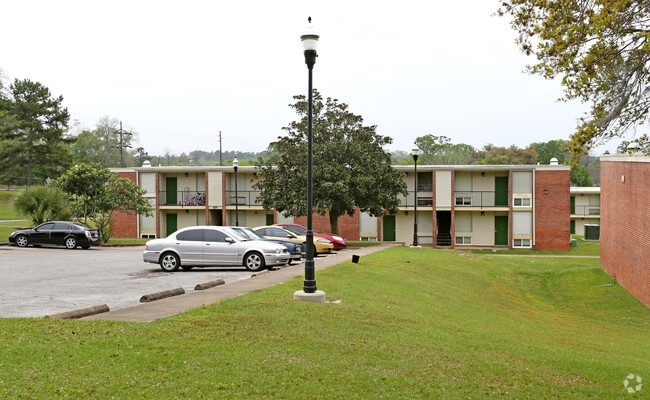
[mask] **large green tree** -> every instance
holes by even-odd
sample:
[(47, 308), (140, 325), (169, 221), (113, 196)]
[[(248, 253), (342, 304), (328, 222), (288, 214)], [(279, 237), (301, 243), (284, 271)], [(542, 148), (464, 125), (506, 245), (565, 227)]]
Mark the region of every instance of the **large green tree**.
[(456, 165), (469, 164), (472, 160), (475, 149), (471, 145), (463, 144), (453, 144), (450, 138), (443, 136), (437, 136), (429, 134), (416, 139), (415, 143), (421, 151), (419, 162), (423, 164), (438, 165)]
[[(324, 99), (318, 91), (313, 91), (313, 193), (314, 211), (322, 215), (328, 213), (332, 233), (338, 233), (338, 218), (343, 215), (353, 215), (357, 206), (360, 211), (380, 216), (387, 212), (395, 212), (399, 203), (398, 194), (406, 195), (406, 186), (401, 172), (392, 168), (390, 154), (383, 148), (392, 142), (391, 138), (378, 135), (375, 126), (363, 125), (363, 118), (350, 112), (348, 105), (332, 98)], [(271, 143), (270, 149), (274, 156), (270, 158), (276, 161), (261, 163), (255, 187), (261, 191), (260, 199), (265, 208), (278, 210), (286, 216), (305, 216), (307, 212), (307, 122), (308, 104), (305, 95), (294, 96), (295, 103), (290, 106), (300, 118), (282, 129), (288, 134)]]
[(566, 163), (569, 149), (569, 145), (568, 141), (560, 139), (544, 142), (535, 142), (530, 144), (529, 147), (535, 150), (537, 154), (537, 162), (544, 165), (549, 164), (552, 158), (556, 158), (561, 165)]
[(8, 95), (3, 95), (0, 101), (0, 176), (7, 177), (25, 173), (28, 188), (35, 174), (41, 178), (56, 177), (62, 169), (68, 166), (72, 160), (68, 145), (74, 140), (66, 136), (69, 118), (69, 114), (66, 108), (62, 106), (63, 97), (53, 98), (48, 88), (37, 82), (27, 80), (15, 80), (10, 87)]
[(537, 153), (531, 147), (523, 148), (519, 148), (515, 145), (511, 145), (510, 147), (498, 147), (491, 144), (486, 144), (482, 150), (475, 152), (474, 156), (475, 158), (474, 164), (492, 165), (497, 164), (531, 165), (536, 163), (537, 159)]
[(570, 175), (571, 186), (588, 187), (593, 187), (593, 182), (590, 171), (586, 167), (581, 164), (577, 164), (572, 167)]
[(117, 211), (129, 214), (140, 214), (151, 215), (152, 209), (144, 195), (145, 191), (140, 189), (128, 179), (118, 176), (97, 164), (78, 164), (67, 171), (56, 181), (57, 185), (73, 197), (73, 211), (76, 219), (85, 222), (90, 219), (102, 232), (104, 241), (108, 242), (110, 235), (109, 228), (113, 214)]
[(563, 101), (577, 99), (591, 104), (590, 114), (584, 117), (571, 137), (570, 146), (575, 160), (594, 145), (616, 136), (623, 136), (631, 128), (648, 123), (650, 104), (650, 0), (502, 0), (499, 14), (512, 16), (511, 26), (519, 33), (517, 44), (525, 54), (536, 56), (536, 63), (528, 66), (529, 71), (549, 79), (561, 76), (564, 89)]

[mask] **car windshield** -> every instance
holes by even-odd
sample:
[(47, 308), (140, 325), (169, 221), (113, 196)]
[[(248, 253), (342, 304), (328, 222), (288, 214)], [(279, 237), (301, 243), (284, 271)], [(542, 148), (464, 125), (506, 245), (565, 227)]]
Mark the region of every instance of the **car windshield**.
[(265, 239), (263, 238), (252, 230), (253, 229), (247, 228), (241, 228), (236, 230), (238, 231), (244, 235), (245, 235), (251, 240), (261, 240)]
[(283, 226), (281, 227), (291, 232), (299, 235), (303, 235), (306, 233), (306, 229), (302, 229), (301, 227), (287, 226)]
[(228, 233), (235, 237), (237, 240), (242, 241), (246, 241), (250, 240), (247, 235), (242, 232), (241, 230), (237, 229), (228, 229)]

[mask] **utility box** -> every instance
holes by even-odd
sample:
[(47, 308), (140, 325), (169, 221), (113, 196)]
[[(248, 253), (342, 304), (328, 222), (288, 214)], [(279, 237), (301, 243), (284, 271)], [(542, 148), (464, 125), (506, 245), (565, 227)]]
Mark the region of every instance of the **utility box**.
[(586, 224), (584, 225), (585, 233), (584, 239), (587, 240), (599, 241), (600, 231), (600, 226), (595, 224)]

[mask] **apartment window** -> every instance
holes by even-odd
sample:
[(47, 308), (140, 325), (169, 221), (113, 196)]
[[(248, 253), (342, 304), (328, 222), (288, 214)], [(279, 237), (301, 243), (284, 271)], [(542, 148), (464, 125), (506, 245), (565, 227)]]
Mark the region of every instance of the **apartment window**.
[(471, 206), (472, 204), (472, 198), (470, 197), (456, 197), (456, 205), (459, 206)]
[(531, 199), (529, 198), (515, 198), (514, 197), (513, 202), (514, 207), (530, 207), (531, 205)]
[(530, 248), (531, 246), (531, 239), (514, 239), (513, 242), (513, 247), (520, 248)]
[(458, 245), (471, 245), (472, 243), (472, 238), (470, 237), (455, 237), (455, 244)]

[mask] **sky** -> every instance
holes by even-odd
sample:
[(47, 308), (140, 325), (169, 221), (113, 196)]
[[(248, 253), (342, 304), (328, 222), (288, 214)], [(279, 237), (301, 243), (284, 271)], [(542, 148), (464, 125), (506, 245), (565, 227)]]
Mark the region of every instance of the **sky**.
[[(221, 131), (223, 151), (264, 151), (297, 116), (289, 107), (295, 95), (307, 93), (308, 76), (300, 41), (309, 15), (320, 36), (318, 58), (313, 73), (314, 87), (325, 97), (333, 97), (349, 105), (351, 112), (364, 117), (364, 125), (377, 125), (377, 133), (394, 139), (388, 150), (411, 151), (415, 138), (429, 134), (450, 137), (453, 143), (466, 143), (480, 149), (486, 144), (526, 147), (529, 143), (569, 138), (588, 105), (558, 102), (563, 92), (559, 80), (548, 80), (525, 73), (525, 66), (535, 60), (522, 54), (515, 45), (516, 34), (509, 26), (509, 18), (495, 16), (499, 0), (429, 1), (307, 1), (147, 1), (143, 0), (81, 1), (22, 0), (3, 3), (0, 21), (0, 68), (7, 79), (29, 79), (46, 85), (54, 96), (62, 95), (76, 132), (93, 128), (104, 115), (122, 121), (126, 130), (136, 133), (136, 143), (152, 155), (188, 153), (193, 150), (218, 151)], [(615, 150), (617, 141), (594, 149), (594, 154)]]

